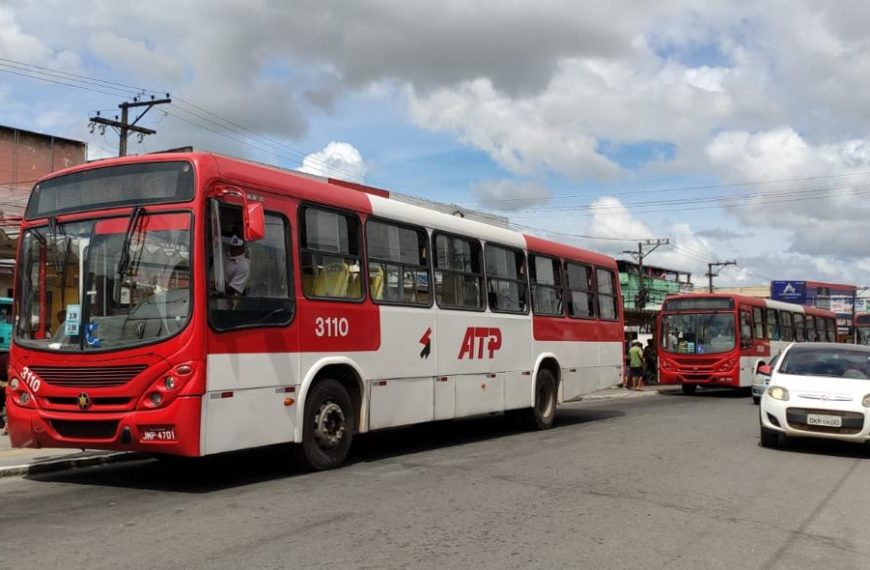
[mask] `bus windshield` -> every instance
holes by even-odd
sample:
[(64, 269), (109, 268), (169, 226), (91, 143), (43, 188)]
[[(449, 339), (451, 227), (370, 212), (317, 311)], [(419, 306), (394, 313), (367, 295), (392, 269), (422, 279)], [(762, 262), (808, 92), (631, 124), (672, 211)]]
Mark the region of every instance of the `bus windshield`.
[(735, 348), (736, 342), (735, 317), (733, 313), (714, 312), (710, 313), (665, 314), (662, 320), (661, 343), (664, 350), (668, 352), (686, 354), (710, 354), (726, 352)]
[(870, 345), (870, 326), (864, 325), (860, 325), (856, 327), (857, 337), (857, 343), (863, 345)]
[(169, 337), (185, 327), (191, 311), (191, 275), (190, 271), (191, 217), (188, 213), (148, 213), (141, 207), (130, 216), (55, 224), (29, 229), (23, 233), (18, 282), (18, 308), (15, 329), (15, 342), (28, 347), (71, 352), (130, 347)]

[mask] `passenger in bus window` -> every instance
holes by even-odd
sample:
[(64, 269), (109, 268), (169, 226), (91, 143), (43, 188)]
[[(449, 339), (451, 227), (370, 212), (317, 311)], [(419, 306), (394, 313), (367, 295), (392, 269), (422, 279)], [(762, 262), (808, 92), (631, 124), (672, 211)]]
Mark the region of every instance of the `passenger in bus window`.
[(224, 262), (224, 271), (228, 294), (243, 295), (246, 289), (250, 274), (250, 262), (245, 253), (245, 242), (235, 234), (229, 238), (226, 258)]

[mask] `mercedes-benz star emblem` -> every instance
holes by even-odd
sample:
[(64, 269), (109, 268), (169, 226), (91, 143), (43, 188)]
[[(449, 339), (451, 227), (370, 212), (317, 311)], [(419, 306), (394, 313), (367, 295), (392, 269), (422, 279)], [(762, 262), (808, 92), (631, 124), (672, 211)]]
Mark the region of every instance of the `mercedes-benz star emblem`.
[(90, 408), (91, 404), (91, 400), (87, 393), (81, 393), (77, 399), (77, 403), (80, 410), (84, 411)]

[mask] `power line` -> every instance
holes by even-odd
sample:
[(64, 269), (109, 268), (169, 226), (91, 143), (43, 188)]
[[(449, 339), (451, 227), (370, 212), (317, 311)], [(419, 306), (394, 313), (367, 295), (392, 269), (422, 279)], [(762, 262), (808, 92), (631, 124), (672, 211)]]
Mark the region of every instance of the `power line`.
[[(839, 173), (809, 177), (800, 177), (755, 181), (747, 181), (730, 183), (676, 187), (638, 189), (618, 192), (608, 192), (603, 190), (596, 193), (556, 195), (553, 200), (562, 199), (596, 197), (603, 195), (610, 196), (619, 196), (639, 194), (654, 194), (724, 188), (730, 188), (750, 186), (756, 186), (794, 182), (801, 182), (853, 176), (870, 175), (870, 171), (859, 171), (861, 172)], [(487, 199), (487, 202), (518, 202), (534, 200), (539, 200), (530, 198), (502, 198), (500, 199)], [(460, 204), (479, 203), (475, 201), (457, 202)]]
[(509, 222), (508, 224), (517, 228), (521, 228), (543, 232), (549, 234), (575, 238), (609, 241), (625, 241), (630, 242), (647, 239), (649, 238), (629, 237), (598, 236), (579, 234), (560, 232), (548, 229)]
[[(120, 93), (125, 95), (156, 94), (155, 90), (136, 87), (88, 76), (66, 72), (0, 57), (0, 71), (65, 86), (116, 97)], [(362, 178), (382, 187), (387, 185), (366, 174), (329, 163), (277, 141), (205, 109), (183, 99), (183, 103), (214, 117), (226, 124), (221, 124), (175, 104), (176, 109), (197, 116), (202, 120), (207, 120), (217, 125), (220, 129), (233, 130), (226, 125), (234, 126), (236, 133), (240, 130), (249, 133), (243, 139), (228, 137), (247, 146), (262, 150), (266, 147), (273, 147), (268, 152), (279, 150), (290, 155), (295, 155), (325, 169), (325, 170), (354, 178)], [(208, 129), (192, 120), (187, 122), (221, 136), (228, 136), (220, 130)], [(267, 143), (252, 144), (249, 138), (256, 138)], [(115, 93), (105, 90), (112, 89)]]

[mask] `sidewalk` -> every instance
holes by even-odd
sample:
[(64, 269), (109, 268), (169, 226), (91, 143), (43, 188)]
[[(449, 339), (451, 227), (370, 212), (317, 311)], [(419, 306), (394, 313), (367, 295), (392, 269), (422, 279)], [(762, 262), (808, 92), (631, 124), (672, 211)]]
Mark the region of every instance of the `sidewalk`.
[(64, 449), (12, 449), (8, 436), (0, 434), (0, 477), (8, 476), (33, 474), (105, 464), (134, 458), (135, 454), (124, 452), (96, 451)]
[(582, 396), (578, 401), (602, 400), (632, 398), (639, 398), (653, 396), (663, 392), (681, 391), (680, 385), (668, 385), (654, 384), (645, 386), (641, 390), (637, 391), (630, 390), (623, 388), (619, 385)]

